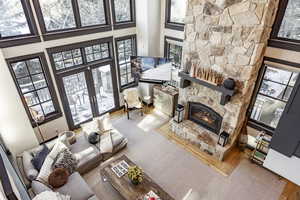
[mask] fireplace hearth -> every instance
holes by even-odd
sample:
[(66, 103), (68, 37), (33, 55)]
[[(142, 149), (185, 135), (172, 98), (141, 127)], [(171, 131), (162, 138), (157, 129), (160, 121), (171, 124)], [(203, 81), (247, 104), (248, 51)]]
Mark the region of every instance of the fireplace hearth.
[(223, 119), (222, 116), (215, 111), (211, 108), (201, 103), (189, 102), (188, 104), (189, 106), (188, 119), (207, 129), (216, 134), (219, 135)]

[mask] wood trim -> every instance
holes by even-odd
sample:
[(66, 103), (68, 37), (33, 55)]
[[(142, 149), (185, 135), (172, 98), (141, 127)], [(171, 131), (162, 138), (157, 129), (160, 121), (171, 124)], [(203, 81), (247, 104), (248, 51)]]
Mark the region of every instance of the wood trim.
[(50, 115), (46, 116), (45, 115), (45, 119), (42, 123), (38, 124), (41, 125), (58, 118), (62, 117), (62, 113), (54, 86), (45, 56), (43, 52), (39, 53), (23, 56), (7, 59), (6, 60), (7, 63), (12, 77), (15, 83), (16, 88), (20, 96), (22, 103), (29, 118), (33, 127), (36, 127), (36, 124), (32, 118), (31, 114), (25, 101), (23, 97), (23, 93), (22, 93), (21, 89), (17, 83), (17, 79), (14, 74), (14, 72), (11, 65), (12, 63), (21, 61), (25, 61), (30, 59), (39, 58), (43, 71), (43, 73), (47, 82), (49, 91), (51, 96), (51, 99), (53, 103), (55, 110), (55, 112)]

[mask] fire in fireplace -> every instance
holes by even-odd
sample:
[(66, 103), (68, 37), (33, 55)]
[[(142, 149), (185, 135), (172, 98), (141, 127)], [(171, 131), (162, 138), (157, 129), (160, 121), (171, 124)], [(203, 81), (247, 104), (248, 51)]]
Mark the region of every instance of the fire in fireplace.
[(211, 131), (217, 134), (219, 134), (221, 127), (223, 117), (220, 115), (215, 111), (209, 107), (200, 103), (190, 102), (188, 103), (189, 107), (188, 119), (194, 122)]

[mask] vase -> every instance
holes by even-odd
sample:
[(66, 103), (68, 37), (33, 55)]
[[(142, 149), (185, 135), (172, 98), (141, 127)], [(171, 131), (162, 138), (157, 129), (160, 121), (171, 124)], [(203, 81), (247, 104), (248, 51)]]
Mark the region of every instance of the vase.
[(138, 179), (131, 179), (131, 183), (134, 185), (138, 185), (140, 183)]

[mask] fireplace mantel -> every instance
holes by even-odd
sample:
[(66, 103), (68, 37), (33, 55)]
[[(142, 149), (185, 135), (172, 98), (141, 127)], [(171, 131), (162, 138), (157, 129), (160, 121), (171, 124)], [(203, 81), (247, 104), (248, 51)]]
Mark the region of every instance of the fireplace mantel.
[(224, 105), (229, 102), (231, 98), (235, 93), (235, 92), (236, 91), (227, 89), (222, 86), (218, 86), (208, 82), (209, 81), (206, 81), (191, 77), (190, 75), (184, 72), (179, 72), (179, 77), (181, 78), (180, 85), (181, 88), (185, 88), (189, 86), (191, 83), (192, 82), (202, 85), (211, 89), (219, 92), (222, 93), (220, 104), (223, 105)]

